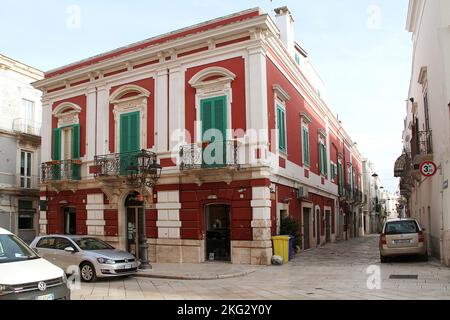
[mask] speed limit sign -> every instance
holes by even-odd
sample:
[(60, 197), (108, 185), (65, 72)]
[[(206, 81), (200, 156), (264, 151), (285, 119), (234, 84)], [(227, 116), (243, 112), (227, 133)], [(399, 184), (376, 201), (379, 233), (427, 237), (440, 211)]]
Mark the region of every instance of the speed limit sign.
[(426, 161), (420, 164), (420, 171), (423, 176), (427, 177), (431, 177), (435, 175), (437, 171), (437, 167), (435, 163), (430, 161)]

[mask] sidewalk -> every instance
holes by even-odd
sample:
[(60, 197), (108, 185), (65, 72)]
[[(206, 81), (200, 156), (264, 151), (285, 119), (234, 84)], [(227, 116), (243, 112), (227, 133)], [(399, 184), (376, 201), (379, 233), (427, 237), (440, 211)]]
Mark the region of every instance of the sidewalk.
[(263, 270), (267, 266), (236, 265), (229, 263), (207, 262), (198, 264), (188, 263), (179, 264), (157, 263), (152, 263), (152, 269), (148, 270), (139, 270), (136, 276), (139, 277), (158, 278), (167, 279), (190, 280), (208, 280), (232, 278), (245, 276), (259, 270)]

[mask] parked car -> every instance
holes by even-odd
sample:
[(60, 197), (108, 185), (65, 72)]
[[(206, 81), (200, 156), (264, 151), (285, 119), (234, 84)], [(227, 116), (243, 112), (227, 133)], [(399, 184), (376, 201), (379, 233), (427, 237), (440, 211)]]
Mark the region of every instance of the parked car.
[(88, 236), (47, 235), (36, 237), (30, 246), (46, 259), (65, 270), (67, 274), (72, 274), (74, 270), (70, 268), (79, 268), (81, 279), (86, 282), (94, 281), (98, 278), (103, 277), (109, 277), (131, 275), (136, 273), (138, 268), (138, 263), (133, 255), (127, 252), (116, 249), (107, 243), (99, 239)]
[(35, 252), (23, 241), (7, 230), (0, 228), (0, 300), (70, 300), (70, 290), (67, 285), (67, 279), (63, 270), (42, 258)]
[(393, 219), (385, 222), (383, 227), (379, 245), (380, 251), (380, 259), (382, 263), (386, 262), (390, 257), (413, 255), (419, 256), (423, 260), (428, 261), (427, 245), (423, 230), (416, 219)]

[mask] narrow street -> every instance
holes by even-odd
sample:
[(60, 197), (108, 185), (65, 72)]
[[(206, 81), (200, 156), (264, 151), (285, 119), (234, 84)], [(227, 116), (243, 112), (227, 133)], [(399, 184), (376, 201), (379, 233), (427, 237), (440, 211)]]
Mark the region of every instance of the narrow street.
[[(82, 283), (81, 290), (72, 290), (72, 299), (130, 299), (193, 300), (200, 299), (229, 300), (240, 299), (253, 300), (280, 299), (284, 300), (347, 299), (355, 300), (360, 299), (443, 299), (450, 300), (450, 269), (439, 265), (439, 261), (432, 259), (428, 262), (419, 262), (413, 259), (402, 259), (381, 265), (379, 260), (378, 245), (378, 236), (369, 236), (364, 238), (352, 239), (298, 254), (292, 262), (286, 265), (265, 267), (243, 277), (215, 280), (175, 280), (134, 277), (122, 279), (104, 280), (91, 284)], [(381, 288), (369, 289), (367, 283), (369, 278), (379, 268), (380, 272)], [(393, 277), (405, 277), (411, 279), (390, 279)]]

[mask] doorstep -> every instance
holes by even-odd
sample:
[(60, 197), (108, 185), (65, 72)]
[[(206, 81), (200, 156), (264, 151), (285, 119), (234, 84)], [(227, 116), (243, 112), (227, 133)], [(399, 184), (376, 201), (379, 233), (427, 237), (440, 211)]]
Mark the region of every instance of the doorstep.
[(142, 277), (165, 279), (186, 280), (212, 280), (242, 277), (263, 269), (267, 266), (236, 265), (229, 263), (207, 262), (205, 263), (200, 263), (196, 264), (192, 263), (175, 264), (165, 263), (152, 263), (152, 269), (146, 270), (139, 270), (135, 276)]

